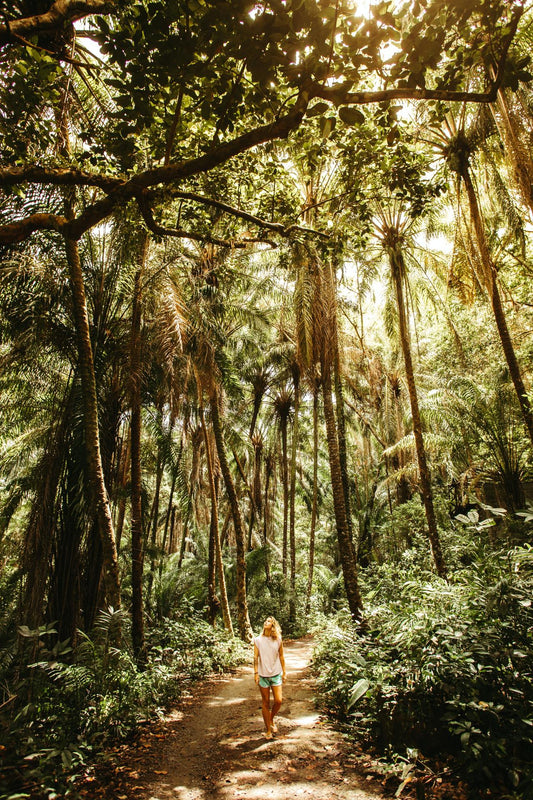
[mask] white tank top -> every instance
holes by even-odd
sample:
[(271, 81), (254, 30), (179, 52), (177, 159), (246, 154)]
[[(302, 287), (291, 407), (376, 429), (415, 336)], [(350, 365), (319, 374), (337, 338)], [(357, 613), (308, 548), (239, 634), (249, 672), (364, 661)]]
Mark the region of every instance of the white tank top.
[(259, 655), (258, 664), (258, 672), (261, 677), (271, 677), (282, 673), (282, 667), (279, 655), (281, 643), (281, 639), (273, 638), (261, 635), (254, 638), (254, 643), (257, 647)]

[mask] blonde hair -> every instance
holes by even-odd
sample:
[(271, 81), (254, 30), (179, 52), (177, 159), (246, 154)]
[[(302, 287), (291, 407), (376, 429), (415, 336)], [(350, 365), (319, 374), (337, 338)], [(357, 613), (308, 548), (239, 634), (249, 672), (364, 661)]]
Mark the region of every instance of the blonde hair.
[(282, 635), (280, 623), (272, 616), (268, 616), (263, 624), (263, 636), (264, 632), (265, 626), (270, 619), (272, 622), (271, 635), (270, 633), (271, 638), (280, 639)]

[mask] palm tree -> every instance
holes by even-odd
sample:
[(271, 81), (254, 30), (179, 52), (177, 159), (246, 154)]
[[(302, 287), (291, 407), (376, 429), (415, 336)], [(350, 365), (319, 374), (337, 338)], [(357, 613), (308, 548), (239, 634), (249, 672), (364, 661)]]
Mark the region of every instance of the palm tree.
[(237, 588), (237, 600), (239, 633), (243, 641), (251, 641), (252, 631), (248, 613), (248, 609), (246, 593), (246, 563), (245, 559), (246, 537), (238, 499), (225, 448), (220, 408), (221, 402), (220, 391), (213, 381), (209, 387), (209, 397), (212, 423), (218, 458), (224, 482), (233, 520), (236, 544)]
[(468, 497), (477, 483), (487, 480), (502, 488), (506, 507), (513, 511), (523, 508), (525, 503), (523, 481), (528, 471), (528, 441), (521, 432), (519, 407), (507, 376), (500, 374), (483, 383), (461, 374), (450, 377), (444, 386), (434, 391), (430, 399), (432, 412), (438, 418), (442, 435), (445, 439), (458, 484), (464, 486), (463, 495)]
[(436, 133), (435, 146), (439, 148), (452, 172), (457, 174), (459, 182), (465, 188), (469, 208), (472, 234), (475, 242), (479, 264), (478, 280), (488, 295), (505, 358), (520, 405), (525, 425), (530, 439), (533, 445), (533, 413), (508, 326), (499, 288), (498, 273), (492, 258), (485, 230), (485, 226), (471, 172), (471, 159), (476, 143), (476, 135), (468, 136), (462, 123), (458, 126), (453, 116), (448, 115), (442, 129)]
[(294, 398), (291, 388), (287, 385), (280, 388), (274, 396), (272, 401), (273, 413), (277, 423), (281, 441), (281, 471), (283, 495), (283, 522), (282, 545), (282, 572), (285, 579), (288, 573), (288, 539), (289, 501), (289, 475), (288, 452), (288, 427), (294, 402)]
[(333, 377), (336, 354), (336, 339), (333, 328), (337, 324), (335, 287), (331, 262), (322, 262), (315, 251), (310, 250), (309, 255), (309, 272), (313, 282), (314, 336), (319, 357), (321, 384), (333, 499), (338, 544), (346, 594), (351, 615), (355, 621), (362, 618), (363, 605), (358, 583), (356, 553), (349, 523), (338, 431), (338, 422), (335, 412), (333, 400)]
[(408, 284), (407, 268), (404, 253), (412, 221), (394, 208), (390, 210), (380, 207), (375, 225), (382, 247), (388, 258), (391, 278), (396, 296), (399, 330), (410, 401), (421, 493), (428, 526), (428, 534), (433, 558), (437, 572), (442, 577), (446, 577), (447, 572), (442, 551), (435, 515), (429, 468), (427, 462), (412, 358), (410, 336), (405, 297), (405, 291)]
[[(72, 308), (64, 254), (51, 243), (38, 247), (30, 258), (19, 279), (18, 296), (13, 298), (11, 312), (13, 320), (17, 302), (23, 303), (24, 313), (10, 335), (16, 353), (18, 335), (26, 339), (25, 354), (37, 377), (39, 363), (49, 364), (50, 398), (45, 404), (52, 416), (42, 427), (47, 440), (42, 452), (42, 469), (36, 478), (28, 521), (24, 560), (27, 577), (22, 613), (31, 626), (39, 626), (44, 614), (54, 614), (58, 608), (67, 609), (61, 634), (67, 636), (82, 625), (79, 615), (82, 606), (86, 626), (91, 626), (97, 604), (103, 600), (99, 595), (102, 561), (102, 549), (87, 488), (86, 433), (83, 427), (83, 394), (72, 322)], [(123, 407), (121, 384), (124, 331), (121, 320), (125, 287), (119, 276), (119, 265), (125, 272), (117, 249), (109, 248), (110, 257), (104, 256), (104, 241), (109, 243), (112, 233), (87, 237), (81, 249), (88, 289), (88, 312), (96, 357), (95, 382), (98, 386), (98, 422), (105, 434), (101, 440), (101, 463), (106, 486), (114, 489), (114, 457), (119, 439), (118, 434)], [(33, 303), (29, 305), (23, 287), (32, 283)], [(44, 393), (40, 386), (36, 396), (42, 404)], [(50, 354), (54, 354), (57, 363), (51, 368)], [(50, 587), (47, 613), (46, 584)]]
[(221, 598), (220, 602), (225, 628), (233, 636), (233, 628), (227, 594), (218, 523), (218, 491), (211, 443), (205, 421), (202, 397), (203, 390), (200, 378), (197, 372), (196, 377), (199, 396), (199, 415), (204, 437), (211, 501), (210, 541), (209, 545), (210, 553), (210, 562), (208, 572), (208, 604), (211, 622), (213, 625), (219, 601), (216, 597), (215, 582), (215, 572), (218, 572), (219, 586)]
[(320, 382), (319, 378), (314, 380), (312, 389), (313, 395), (313, 468), (311, 514), (309, 537), (309, 548), (308, 571), (305, 608), (306, 615), (310, 614), (310, 605), (313, 586), (315, 553), (315, 543), (316, 527), (318, 515), (318, 456), (319, 434), (318, 405), (319, 401)]
[(143, 579), (144, 551), (142, 502), (141, 439), (141, 392), (142, 370), (141, 335), (142, 305), (142, 288), (149, 248), (149, 237), (146, 233), (141, 242), (138, 267), (135, 271), (131, 320), (130, 367), (131, 395), (130, 449), (131, 465), (131, 548), (132, 612), (132, 642), (135, 655), (141, 662), (144, 658), (145, 645), (144, 638)]
[[(203, 249), (200, 254), (199, 273), (193, 280), (193, 295), (189, 305), (190, 331), (187, 352), (192, 360), (202, 386), (209, 399), (210, 413), (218, 460), (232, 517), (236, 541), (237, 609), (239, 634), (244, 641), (251, 641), (252, 631), (249, 617), (246, 590), (246, 535), (238, 497), (226, 450), (223, 419), (223, 390), (222, 385), (224, 378), (230, 382), (231, 363), (226, 349), (231, 337), (230, 332), (235, 333), (236, 320), (231, 320), (227, 328), (224, 323), (231, 303), (225, 304), (221, 289), (217, 284), (216, 272), (222, 265), (227, 254), (219, 252), (212, 245)], [(209, 291), (205, 292), (204, 283), (206, 276), (211, 281)], [(234, 308), (236, 317), (239, 312)]]

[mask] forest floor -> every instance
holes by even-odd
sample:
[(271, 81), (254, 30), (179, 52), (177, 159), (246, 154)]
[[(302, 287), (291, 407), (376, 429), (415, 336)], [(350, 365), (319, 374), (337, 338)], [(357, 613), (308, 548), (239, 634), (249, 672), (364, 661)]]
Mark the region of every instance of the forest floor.
[(132, 745), (123, 745), (108, 755), (107, 762), (79, 786), (81, 796), (126, 800), (297, 800), (375, 800), (383, 794), (373, 775), (362, 776), (349, 761), (349, 749), (343, 737), (322, 719), (314, 704), (312, 679), (309, 668), (312, 642), (304, 639), (284, 644), (287, 672), (282, 709), (277, 719), (280, 733), (271, 740), (265, 740), (259, 691), (253, 680), (252, 665), (242, 667), (232, 674), (212, 677), (194, 686), (194, 694), (186, 698), (160, 722), (148, 725)]

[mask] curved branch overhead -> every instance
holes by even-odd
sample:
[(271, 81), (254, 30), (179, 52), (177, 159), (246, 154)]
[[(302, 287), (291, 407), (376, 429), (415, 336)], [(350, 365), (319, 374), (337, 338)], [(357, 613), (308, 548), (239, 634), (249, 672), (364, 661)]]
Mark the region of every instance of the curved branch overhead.
[[(216, 147), (204, 155), (178, 164), (172, 164), (144, 171), (125, 181), (118, 178), (108, 178), (83, 172), (79, 170), (50, 170), (32, 167), (27, 169), (21, 168), (0, 170), (0, 184), (10, 185), (26, 182), (46, 183), (61, 185), (98, 186), (108, 192), (107, 196), (89, 205), (79, 216), (68, 223), (68, 234), (71, 238), (78, 239), (88, 230), (108, 217), (118, 205), (129, 201), (145, 189), (159, 185), (169, 185), (210, 170), (219, 165), (223, 164), (234, 156), (262, 143), (285, 137), (301, 123), (308, 101), (308, 97), (304, 92), (293, 108), (284, 116), (272, 123), (261, 126)], [(20, 237), (23, 227), (20, 223), (14, 232), (10, 225), (0, 226), (0, 239), (5, 243), (12, 241), (21, 241)], [(11, 234), (18, 238), (9, 240)], [(33, 231), (28, 228), (30, 235)]]
[(174, 228), (166, 228), (158, 224), (155, 220), (153, 215), (153, 211), (145, 197), (139, 197), (138, 203), (141, 214), (148, 229), (157, 236), (179, 238), (187, 239), (216, 245), (222, 247), (232, 249), (241, 249), (255, 243), (263, 243), (275, 247), (275, 243), (270, 240), (261, 238), (223, 239), (186, 230)]
[[(137, 160), (118, 157), (114, 175), (102, 155), (108, 144), (105, 132), (98, 129), (87, 131), (89, 145), (96, 141), (101, 170), (90, 171), (79, 166), (88, 155), (85, 144), (72, 158), (72, 165), (62, 163), (55, 166), (56, 151), (48, 145), (42, 159), (31, 156), (26, 164), (4, 162), (0, 168), (0, 187), (16, 187), (28, 184), (97, 189), (87, 194), (73, 218), (65, 222), (51, 214), (28, 215), (28, 219), (0, 225), (0, 238), (4, 243), (21, 241), (41, 229), (62, 230), (75, 240), (142, 193), (165, 186), (186, 200), (190, 179), (209, 174), (238, 156), (274, 141), (286, 138), (304, 123), (312, 99), (324, 100), (333, 107), (369, 105), (397, 100), (458, 102), (491, 104), (503, 80), (508, 52), (524, 7), (517, 1), (506, 6), (506, 19), (494, 21), (491, 41), (492, 65), (487, 69), (485, 50), (478, 58), (475, 90), (470, 91), (467, 75), (458, 83), (456, 73), (430, 86), (405, 84), (412, 68), (406, 44), (416, 27), (406, 33), (398, 50), (398, 84), (367, 90), (372, 81), (355, 82), (343, 54), (328, 46), (328, 58), (321, 66), (320, 25), (328, 32), (327, 21), (314, 9), (309, 22), (278, 2), (266, 3), (261, 14), (250, 16), (243, 4), (228, 9), (228, 19), (218, 19), (215, 3), (203, 3), (195, 22), (168, 22), (165, 2), (161, 4), (161, 18), (148, 19), (143, 4), (117, 4), (108, 0), (56, 0), (45, 13), (0, 24), (0, 45), (54, 30), (91, 14), (96, 21), (92, 33), (106, 52), (108, 78), (100, 80), (109, 100), (109, 123), (114, 125), (115, 147), (139, 148)], [(191, 139), (205, 126), (198, 144), (164, 159), (153, 158), (154, 166), (143, 169), (137, 165), (147, 162), (140, 143), (148, 129), (154, 143), (160, 135), (150, 113), (157, 100), (162, 118), (167, 112), (175, 133), (186, 123)], [(399, 22), (378, 10), (376, 19), (354, 33), (348, 25), (343, 32), (351, 60), (363, 59), (366, 71), (371, 69), (371, 51), (380, 45)], [(285, 236), (287, 227), (273, 220), (268, 223), (216, 198), (208, 200), (191, 191), (189, 198)], [(64, 114), (52, 105), (58, 103), (57, 65), (50, 66), (43, 55), (43, 65), (50, 73), (50, 86), (45, 115)], [(304, 47), (316, 47), (316, 66), (299, 67), (296, 48)], [(475, 9), (462, 16), (452, 8), (456, 25), (462, 25), (465, 37), (476, 35), (468, 22)], [(411, 62), (424, 58), (425, 39), (420, 33)], [(386, 83), (379, 58), (376, 54), (374, 86)], [(228, 72), (228, 84), (218, 101), (216, 94), (225, 68)], [(115, 12), (113, 31), (100, 16)], [(168, 138), (163, 124), (162, 137), (168, 150)], [(24, 56), (31, 65), (32, 48)], [(450, 41), (442, 42), (439, 49), (451, 47)], [(434, 69), (430, 59), (423, 70)], [(489, 45), (478, 37), (481, 49)], [(154, 14), (159, 4), (151, 3)], [(234, 122), (230, 114), (241, 115)]]
[(62, 233), (66, 229), (67, 221), (65, 217), (53, 214), (37, 213), (28, 216), (21, 220), (0, 226), (0, 244), (13, 244), (22, 242), (28, 238), (37, 231), (49, 230)]
[(60, 30), (66, 22), (74, 22), (90, 15), (99, 14), (109, 14), (115, 6), (114, 0), (55, 0), (47, 12), (22, 18), (5, 21), (0, 27), (0, 45), (18, 41), (22, 38), (26, 39), (40, 33)]

